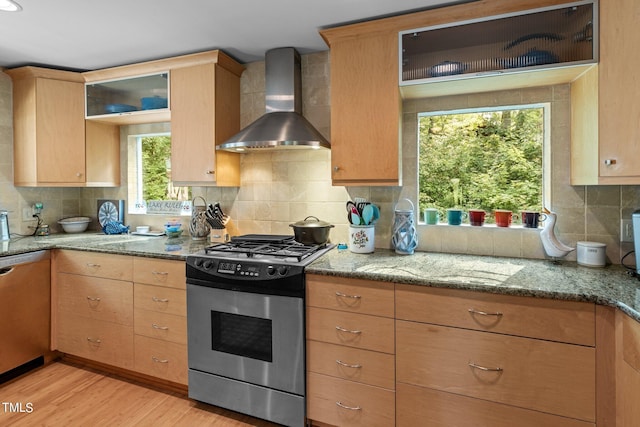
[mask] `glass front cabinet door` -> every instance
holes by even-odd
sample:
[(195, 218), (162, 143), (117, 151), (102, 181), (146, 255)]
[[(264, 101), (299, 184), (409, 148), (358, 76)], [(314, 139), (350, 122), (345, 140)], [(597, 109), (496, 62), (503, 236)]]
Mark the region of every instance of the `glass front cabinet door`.
[(85, 84), (86, 114), (87, 119), (117, 123), (146, 123), (168, 121), (170, 117), (169, 102), (169, 77), (171, 73), (167, 72), (98, 82), (89, 82)]
[(545, 69), (576, 66), (596, 63), (598, 58), (597, 33), (597, 0), (576, 2), (550, 7), (449, 24), (404, 31), (399, 34), (400, 52), (400, 85), (408, 85), (449, 80), (456, 80)]

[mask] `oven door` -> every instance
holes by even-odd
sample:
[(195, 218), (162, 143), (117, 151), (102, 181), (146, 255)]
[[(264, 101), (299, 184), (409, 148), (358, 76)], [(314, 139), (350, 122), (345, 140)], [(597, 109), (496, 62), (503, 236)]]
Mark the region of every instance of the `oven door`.
[(302, 298), (258, 294), (187, 284), (188, 348), (189, 369), (200, 371), (304, 396), (304, 302)]

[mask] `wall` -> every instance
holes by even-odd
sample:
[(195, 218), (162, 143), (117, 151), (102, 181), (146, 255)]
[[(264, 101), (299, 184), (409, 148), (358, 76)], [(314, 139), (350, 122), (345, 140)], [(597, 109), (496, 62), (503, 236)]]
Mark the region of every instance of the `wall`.
[[(403, 128), (403, 187), (332, 187), (330, 179), (330, 151), (272, 152), (245, 154), (242, 159), (242, 186), (238, 188), (196, 187), (193, 195), (201, 195), (210, 203), (218, 201), (232, 218), (232, 229), (238, 233), (292, 233), (289, 224), (311, 215), (337, 225), (331, 232), (333, 242), (347, 241), (347, 222), (344, 204), (351, 197), (365, 197), (381, 206), (382, 218), (376, 229), (376, 247), (389, 247), (394, 205), (406, 198), (416, 202), (417, 143), (415, 134), (416, 112), (421, 111), (527, 102), (551, 102), (553, 118), (551, 149), (550, 209), (558, 213), (557, 233), (562, 241), (572, 245), (583, 239), (607, 243), (607, 253), (611, 262), (619, 263), (622, 255), (633, 248), (631, 244), (618, 244), (620, 217), (629, 218), (632, 211), (640, 205), (640, 186), (599, 186), (589, 187), (569, 185), (570, 158), (569, 146), (570, 86), (562, 86), (404, 102)], [(21, 208), (40, 200), (45, 204), (44, 218), (53, 226), (58, 218), (80, 214), (95, 217), (97, 198), (126, 198), (126, 188), (109, 189), (17, 188), (12, 186), (11, 82), (7, 76), (0, 72), (0, 208), (10, 209), (12, 232), (26, 233), (30, 229), (20, 219)], [(538, 235), (539, 231), (515, 227), (508, 229), (419, 225), (419, 250), (535, 258), (543, 258), (544, 254)], [(302, 56), (303, 114), (330, 140), (329, 57), (327, 51)], [(264, 111), (264, 62), (249, 63), (241, 79), (242, 127), (259, 117)], [(147, 223), (162, 224), (164, 218), (128, 215), (127, 222), (133, 226)], [(123, 183), (126, 182), (126, 143), (123, 145)], [(575, 261), (575, 252), (567, 257)]]

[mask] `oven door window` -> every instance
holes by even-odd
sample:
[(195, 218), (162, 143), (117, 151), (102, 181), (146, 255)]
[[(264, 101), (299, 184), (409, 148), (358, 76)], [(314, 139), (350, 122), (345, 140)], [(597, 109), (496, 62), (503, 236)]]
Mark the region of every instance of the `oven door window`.
[(273, 362), (272, 337), (272, 320), (261, 318), (216, 311), (211, 311), (211, 316), (212, 350), (269, 362)]

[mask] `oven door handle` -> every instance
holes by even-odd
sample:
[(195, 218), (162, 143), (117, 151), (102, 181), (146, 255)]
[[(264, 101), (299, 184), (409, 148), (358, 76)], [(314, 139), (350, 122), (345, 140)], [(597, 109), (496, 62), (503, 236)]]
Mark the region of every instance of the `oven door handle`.
[(334, 327), (339, 331), (342, 332), (354, 334), (361, 334), (362, 332), (363, 331), (357, 330), (349, 330), (339, 326)]

